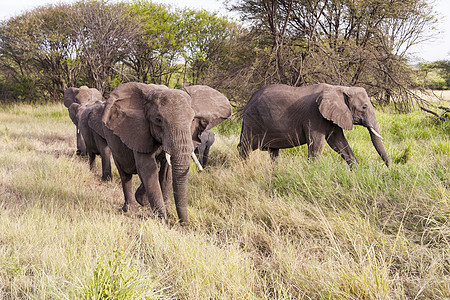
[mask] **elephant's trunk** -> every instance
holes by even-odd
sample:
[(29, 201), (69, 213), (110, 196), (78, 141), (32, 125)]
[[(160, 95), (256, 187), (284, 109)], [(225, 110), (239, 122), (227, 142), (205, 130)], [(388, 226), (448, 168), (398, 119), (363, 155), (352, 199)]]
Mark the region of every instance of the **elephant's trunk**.
[(174, 198), (177, 212), (179, 220), (182, 225), (187, 225), (188, 221), (187, 198), (187, 194), (188, 176), (190, 161), (190, 155), (184, 155), (182, 156), (172, 156), (172, 180)]
[(383, 160), (385, 162), (386, 166), (389, 166), (390, 162), (389, 158), (382, 142), (382, 138), (380, 132), (378, 124), (377, 123), (370, 126), (368, 127), (371, 139), (374, 146), (380, 156)]
[(190, 129), (186, 130), (174, 131), (170, 132), (174, 135), (170, 138), (168, 147), (164, 151), (169, 154), (172, 167), (172, 182), (174, 198), (177, 212), (181, 225), (187, 225), (188, 221), (187, 197), (188, 174), (190, 165), (191, 153), (193, 152), (193, 148)]
[(77, 136), (76, 134), (77, 140), (77, 149), (76, 154), (80, 156), (86, 156), (87, 154), (87, 149), (85, 141), (77, 125)]

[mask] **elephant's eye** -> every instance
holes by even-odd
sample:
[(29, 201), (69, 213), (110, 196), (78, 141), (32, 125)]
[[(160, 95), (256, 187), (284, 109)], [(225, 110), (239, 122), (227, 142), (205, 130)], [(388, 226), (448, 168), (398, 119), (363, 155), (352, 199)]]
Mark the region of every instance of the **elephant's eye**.
[(362, 107), (363, 110), (366, 110), (368, 106), (367, 104), (364, 104)]
[(158, 115), (155, 119), (155, 122), (158, 124), (162, 124), (162, 118), (159, 116)]

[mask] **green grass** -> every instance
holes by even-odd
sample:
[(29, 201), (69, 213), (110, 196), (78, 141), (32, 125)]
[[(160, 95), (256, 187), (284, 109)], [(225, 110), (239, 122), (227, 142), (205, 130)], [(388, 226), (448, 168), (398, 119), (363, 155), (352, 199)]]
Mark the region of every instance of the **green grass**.
[(240, 124), (231, 121), (216, 127), (216, 142), (210, 151), (210, 166), (200, 173), (192, 166), (189, 184), (189, 226), (184, 229), (175, 224), (175, 204), (170, 202), (170, 227), (153, 220), (146, 206), (125, 214), (120, 212), (123, 197), (117, 170), (113, 169), (114, 181), (102, 183), (99, 160), (97, 173), (90, 172), (87, 161), (76, 156), (75, 128), (62, 104), (41, 106), (21, 105), (0, 107), (0, 299), (354, 299), (444, 299), (450, 297), (450, 199), (450, 125), (419, 111), (404, 115), (377, 112), (386, 149), (394, 164), (387, 169), (372, 145), (367, 130), (359, 126), (345, 134), (360, 163), (358, 169), (351, 171), (343, 160), (326, 145), (319, 160), (308, 162), (306, 146), (281, 151), (277, 162), (272, 163), (267, 152), (254, 151), (246, 162), (240, 160), (237, 152)]

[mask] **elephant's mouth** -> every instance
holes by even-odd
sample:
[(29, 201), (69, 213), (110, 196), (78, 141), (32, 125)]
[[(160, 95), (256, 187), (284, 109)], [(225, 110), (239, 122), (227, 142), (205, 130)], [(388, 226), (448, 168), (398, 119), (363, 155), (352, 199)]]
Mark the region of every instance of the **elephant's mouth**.
[[(191, 155), (191, 157), (197, 166), (199, 170), (199, 171), (203, 171), (203, 169), (199, 161), (194, 152), (192, 152)], [(171, 155), (167, 152), (165, 152), (165, 157), (168, 164), (170, 166), (172, 165), (171, 160)]]

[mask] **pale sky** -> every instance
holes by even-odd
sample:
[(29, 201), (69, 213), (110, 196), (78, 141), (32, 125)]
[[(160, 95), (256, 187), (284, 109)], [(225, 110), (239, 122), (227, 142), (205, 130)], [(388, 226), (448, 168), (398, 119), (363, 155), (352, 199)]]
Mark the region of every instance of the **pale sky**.
[[(441, 33), (437, 36), (435, 41), (422, 44), (422, 45), (414, 47), (410, 53), (418, 58), (414, 61), (426, 60), (424, 61), (433, 61), (445, 59), (450, 60), (450, 0), (434, 0), (435, 11), (440, 15), (441, 23), (437, 26)], [(4, 20), (8, 18), (19, 14), (24, 11), (32, 9), (38, 6), (52, 3), (67, 2), (74, 2), (70, 0), (0, 0), (0, 20)], [(227, 14), (223, 4), (223, 0), (153, 0), (154, 3), (165, 3), (180, 8), (184, 8), (205, 9), (209, 11), (217, 12), (221, 15)]]

